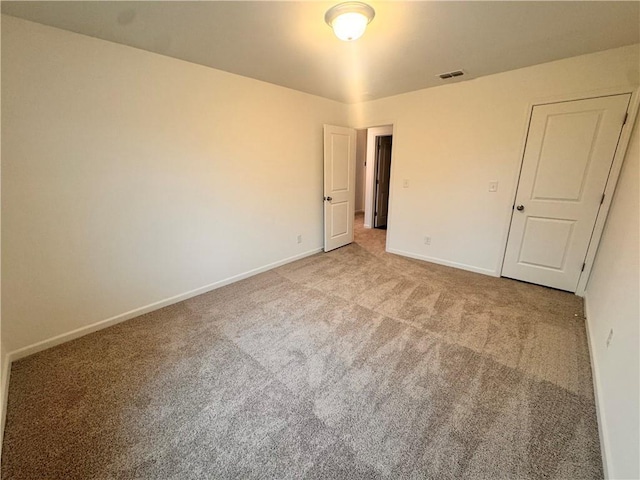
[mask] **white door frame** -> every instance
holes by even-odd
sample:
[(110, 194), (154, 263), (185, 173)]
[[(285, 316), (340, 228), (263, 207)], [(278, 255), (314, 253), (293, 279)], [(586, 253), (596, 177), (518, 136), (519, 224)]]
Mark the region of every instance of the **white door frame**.
[[(371, 127), (367, 128), (367, 147), (366, 158), (365, 181), (365, 201), (364, 228), (372, 228), (374, 225), (375, 199), (375, 184), (376, 162), (376, 137), (381, 136), (394, 135), (394, 127), (391, 123), (390, 125)], [(391, 204), (391, 196), (392, 174), (391, 172), (390, 179), (389, 206)], [(393, 173), (393, 165), (394, 149), (392, 146), (391, 157), (391, 168)], [(390, 216), (391, 207), (389, 207), (388, 219)]]
[(627, 120), (622, 129), (620, 137), (604, 192), (605, 199), (597, 215), (593, 232), (585, 259), (585, 267), (579, 278), (578, 284), (575, 294), (579, 296), (584, 296), (589, 278), (610, 207), (617, 183), (636, 119), (640, 102), (640, 97), (637, 86), (624, 86), (620, 87), (541, 99), (529, 103), (527, 107), (526, 126), (523, 136), (519, 166), (513, 183), (512, 194), (512, 202), (509, 209), (509, 220), (506, 226), (506, 230), (503, 234), (503, 246), (500, 264), (497, 270), (502, 274), (502, 270), (506, 253), (509, 230), (511, 226), (512, 208), (515, 202), (525, 150), (531, 116), (534, 106), (555, 103), (566, 102), (584, 99), (631, 93)]

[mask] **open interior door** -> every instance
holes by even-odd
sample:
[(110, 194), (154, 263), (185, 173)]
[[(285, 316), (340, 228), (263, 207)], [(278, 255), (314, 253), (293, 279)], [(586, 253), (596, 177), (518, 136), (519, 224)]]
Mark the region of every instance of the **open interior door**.
[(353, 242), (354, 234), (353, 230), (355, 199), (355, 165), (356, 134), (354, 129), (329, 125), (324, 125), (324, 251), (327, 252)]

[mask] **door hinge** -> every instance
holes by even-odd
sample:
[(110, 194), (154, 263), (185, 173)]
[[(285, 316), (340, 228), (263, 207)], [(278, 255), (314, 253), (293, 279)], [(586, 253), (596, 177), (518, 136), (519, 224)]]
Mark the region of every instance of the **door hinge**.
[(626, 112), (623, 120), (623, 124), (621, 125), (625, 125), (627, 123), (628, 115), (628, 111), (627, 114)]
[(605, 193), (603, 193), (601, 198), (600, 205), (602, 205), (604, 201), (605, 197)]
[(582, 265), (581, 272), (583, 272), (586, 266), (586, 263), (583, 263)]
[(375, 211), (374, 216), (377, 216), (378, 214), (378, 212), (376, 212)]

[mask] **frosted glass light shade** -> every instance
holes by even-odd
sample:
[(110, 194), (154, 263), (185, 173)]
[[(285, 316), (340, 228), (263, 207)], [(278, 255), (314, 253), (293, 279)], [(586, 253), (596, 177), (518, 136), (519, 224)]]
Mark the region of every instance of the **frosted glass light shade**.
[(366, 4), (359, 2), (346, 2), (337, 5), (328, 10), (325, 15), (325, 20), (333, 29), (336, 36), (340, 39), (346, 41), (350, 41), (358, 39), (364, 34), (367, 24), (372, 20), (375, 15), (373, 8)]
[(364, 33), (369, 20), (363, 15), (359, 13), (346, 13), (339, 16), (334, 20), (332, 25), (335, 35), (340, 39), (346, 41), (351, 41), (360, 38)]

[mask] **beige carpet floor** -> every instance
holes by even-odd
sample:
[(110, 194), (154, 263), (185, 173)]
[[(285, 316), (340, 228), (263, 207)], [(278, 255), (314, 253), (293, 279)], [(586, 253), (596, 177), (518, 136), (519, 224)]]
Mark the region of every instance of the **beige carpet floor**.
[(581, 299), (571, 294), (506, 279), (492, 278), (384, 253), (384, 231), (364, 230), (359, 223), (355, 243), (327, 254), (319, 254), (132, 320), (18, 361), (13, 365), (2, 460), (2, 479), (95, 479), (318, 478), (333, 479), (380, 478), (451, 479), (602, 478), (602, 472), (589, 359)]

